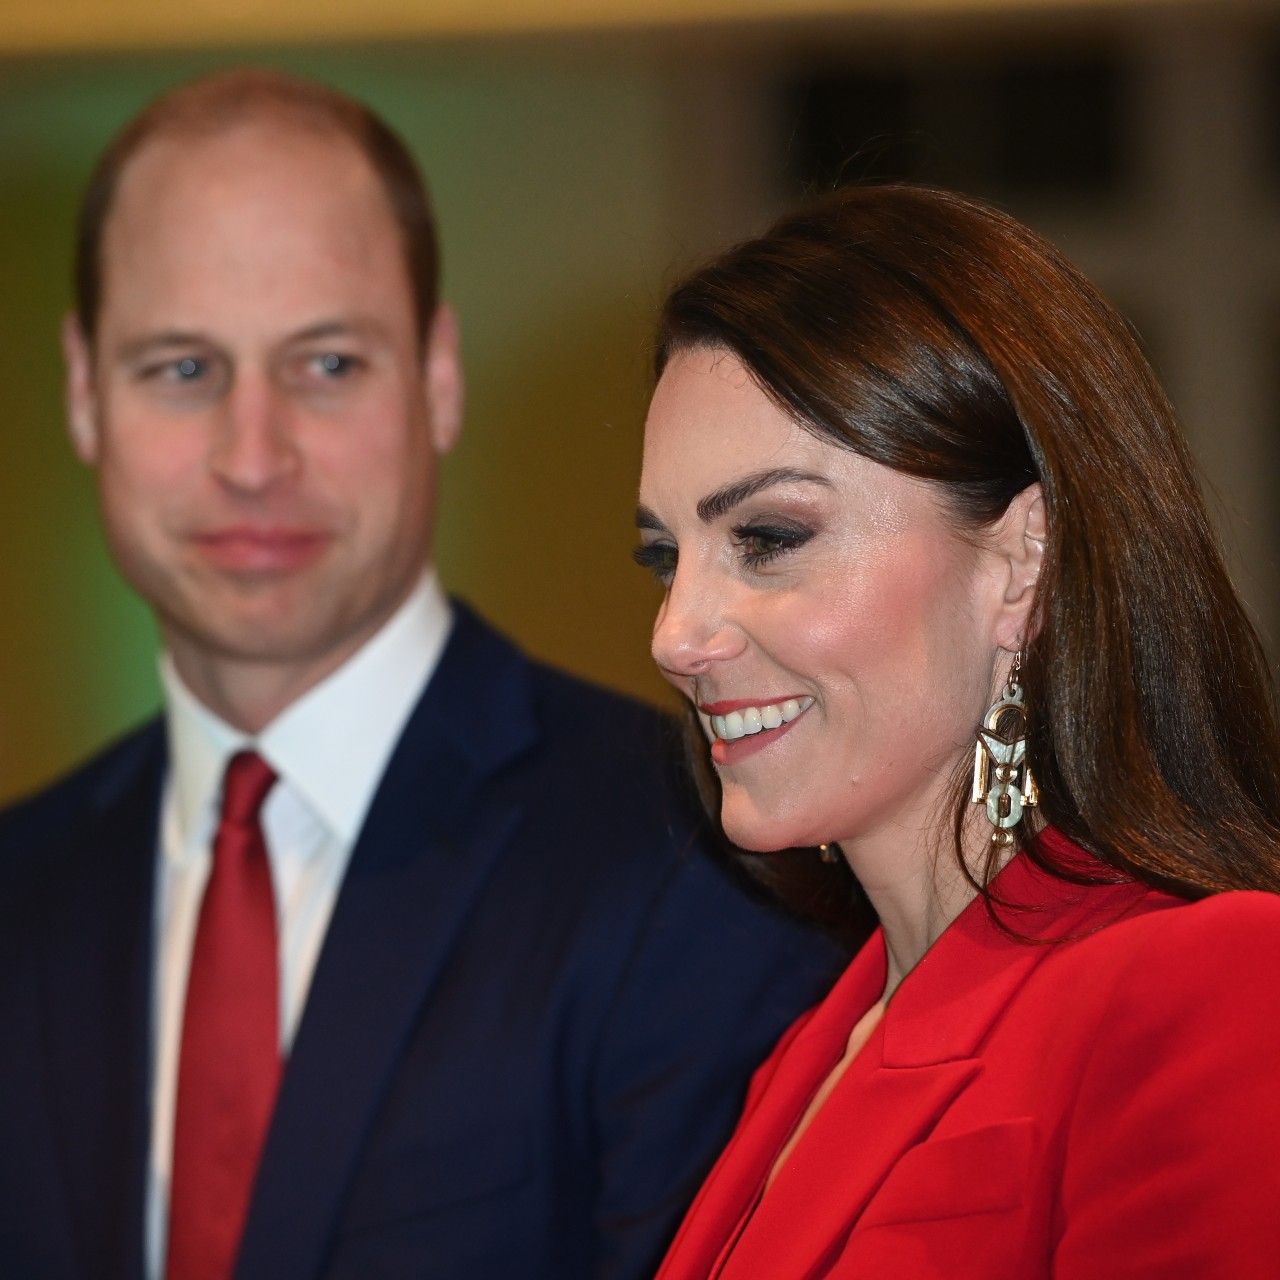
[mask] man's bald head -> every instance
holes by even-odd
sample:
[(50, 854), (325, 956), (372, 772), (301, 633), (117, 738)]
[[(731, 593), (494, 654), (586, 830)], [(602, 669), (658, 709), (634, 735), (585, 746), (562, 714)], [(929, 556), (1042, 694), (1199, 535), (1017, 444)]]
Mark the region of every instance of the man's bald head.
[(329, 87), (273, 71), (239, 70), (212, 75), (178, 88), (158, 98), (125, 126), (99, 158), (82, 202), (78, 226), (74, 274), (76, 310), (84, 334), (92, 343), (103, 301), (103, 239), (122, 176), (130, 161), (150, 142), (158, 138), (199, 140), (248, 124), (271, 124), (345, 139), (357, 148), (377, 176), (401, 235), (420, 333), (426, 335), (438, 301), (439, 256), (434, 223), (423, 179), (409, 151), (393, 130), (367, 107)]

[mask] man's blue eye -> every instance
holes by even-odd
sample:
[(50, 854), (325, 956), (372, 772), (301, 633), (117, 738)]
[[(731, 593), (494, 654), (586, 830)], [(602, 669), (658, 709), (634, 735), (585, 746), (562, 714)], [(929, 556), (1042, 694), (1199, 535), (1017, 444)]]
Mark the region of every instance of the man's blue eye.
[(352, 357), (335, 353), (327, 353), (317, 358), (316, 363), (320, 371), (329, 376), (344, 376), (353, 370), (355, 362)]
[(152, 362), (142, 365), (137, 371), (136, 376), (139, 381), (153, 386), (159, 390), (170, 394), (180, 390), (184, 395), (187, 388), (202, 393), (217, 381), (218, 363), (214, 359), (198, 356), (184, 356), (171, 358), (159, 357)]

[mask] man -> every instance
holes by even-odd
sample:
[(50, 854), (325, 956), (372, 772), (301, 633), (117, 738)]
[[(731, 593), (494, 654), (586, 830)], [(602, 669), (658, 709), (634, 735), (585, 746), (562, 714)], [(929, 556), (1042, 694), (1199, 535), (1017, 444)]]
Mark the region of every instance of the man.
[(653, 718), (633, 705), (528, 662), (464, 607), (447, 603), (430, 568), (436, 464), (461, 427), (461, 382), (453, 317), (436, 299), (436, 256), (424, 192), (402, 144), (362, 107), (326, 89), (268, 73), (227, 73), (171, 93), (134, 120), (103, 157), (84, 203), (77, 270), (77, 309), (65, 328), (70, 429), (77, 454), (96, 471), (108, 543), (126, 579), (154, 609), (164, 644), (165, 716), (0, 821), (0, 1275), (51, 1277), (438, 1277), (450, 1280), (646, 1276), (734, 1119), (750, 1067), (832, 973), (833, 951), (744, 897), (697, 848), (692, 824), (657, 760)]

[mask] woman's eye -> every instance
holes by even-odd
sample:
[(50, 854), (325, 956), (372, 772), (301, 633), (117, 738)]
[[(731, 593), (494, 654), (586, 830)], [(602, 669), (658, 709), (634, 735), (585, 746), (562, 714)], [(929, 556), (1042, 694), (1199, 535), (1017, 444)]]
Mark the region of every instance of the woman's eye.
[(751, 568), (757, 568), (804, 545), (813, 535), (810, 530), (778, 525), (741, 525), (733, 531), (733, 537), (744, 562)]
[(663, 543), (649, 543), (636, 547), (631, 554), (636, 563), (650, 572), (658, 582), (664, 585), (668, 585), (674, 576), (677, 560), (677, 551), (674, 545)]
[(734, 539), (744, 562), (749, 568), (759, 568), (780, 556), (801, 546), (811, 538), (812, 532), (802, 528), (759, 525), (743, 525), (732, 530)]

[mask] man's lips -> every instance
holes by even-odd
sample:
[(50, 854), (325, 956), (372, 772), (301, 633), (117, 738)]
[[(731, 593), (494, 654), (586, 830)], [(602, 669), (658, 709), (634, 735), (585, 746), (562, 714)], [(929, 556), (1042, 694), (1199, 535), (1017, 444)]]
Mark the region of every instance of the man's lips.
[(284, 527), (233, 526), (194, 533), (189, 540), (203, 559), (222, 569), (234, 572), (284, 572), (301, 568), (319, 556), (330, 543), (331, 535), (324, 530)]

